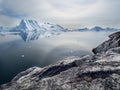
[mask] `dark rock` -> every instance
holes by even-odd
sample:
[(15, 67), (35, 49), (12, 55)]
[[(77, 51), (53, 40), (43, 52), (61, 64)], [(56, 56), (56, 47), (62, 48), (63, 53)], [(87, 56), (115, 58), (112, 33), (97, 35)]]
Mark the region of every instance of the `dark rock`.
[(120, 47), (120, 32), (117, 32), (109, 36), (110, 38), (110, 39), (104, 42), (100, 45), (92, 50), (94, 54), (101, 53), (108, 51), (108, 50), (113, 48)]

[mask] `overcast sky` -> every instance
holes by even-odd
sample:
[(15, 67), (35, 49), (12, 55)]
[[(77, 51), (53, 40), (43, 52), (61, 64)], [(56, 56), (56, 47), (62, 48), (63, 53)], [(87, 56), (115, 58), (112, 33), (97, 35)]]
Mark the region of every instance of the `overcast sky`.
[(63, 26), (70, 28), (87, 27), (91, 27), (97, 25), (103, 26), (108, 27), (106, 26), (115, 27), (120, 27), (120, 0), (0, 0), (0, 25), (9, 26), (17, 24), (20, 19), (34, 19), (41, 22), (49, 22), (62, 25)]

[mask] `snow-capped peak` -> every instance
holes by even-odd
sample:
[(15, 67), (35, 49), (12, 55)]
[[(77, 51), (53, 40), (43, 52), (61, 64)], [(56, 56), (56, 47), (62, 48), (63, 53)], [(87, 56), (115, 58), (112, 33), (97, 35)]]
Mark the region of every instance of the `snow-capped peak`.
[(65, 31), (65, 29), (59, 25), (48, 23), (39, 23), (35, 20), (23, 20), (25, 19), (21, 20), (20, 24), (16, 27), (16, 30), (20, 30), (31, 31), (35, 31), (33, 30), (40, 31), (52, 31), (56, 32)]
[(21, 20), (20, 24), (16, 27), (15, 27), (14, 31), (20, 32), (21, 37), (26, 41), (27, 39), (27, 41), (31, 40), (38, 39), (38, 37), (48, 37), (52, 35), (56, 35), (61, 34), (59, 33), (66, 31), (64, 30), (67, 30), (62, 27), (58, 25), (49, 23), (39, 23), (35, 20)]
[(29, 31), (37, 30), (37, 31), (41, 29), (38, 23), (36, 22), (38, 21), (32, 20), (21, 20), (21, 21), (18, 27), (19, 29)]
[(91, 30), (98, 31), (105, 30), (105, 29), (99, 26), (94, 26), (96, 27), (91, 28)]

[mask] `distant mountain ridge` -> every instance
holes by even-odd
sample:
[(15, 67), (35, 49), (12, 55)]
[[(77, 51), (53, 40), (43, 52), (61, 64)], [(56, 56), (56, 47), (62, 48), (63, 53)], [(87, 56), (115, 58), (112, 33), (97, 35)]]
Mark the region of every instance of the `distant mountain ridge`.
[(119, 29), (115, 28), (107, 27), (106, 28), (99, 26), (95, 26), (91, 28), (86, 28), (88, 27), (83, 28), (73, 29), (71, 30), (63, 27), (59, 25), (46, 22), (47, 23), (39, 23), (35, 20), (32, 20), (22, 19), (19, 24), (18, 26), (12, 27), (6, 27), (0, 26), (0, 32), (4, 32), (8, 31), (12, 32), (17, 31), (17, 32), (23, 30), (27, 32), (28, 31), (35, 31), (33, 30), (42, 31), (52, 31), (56, 32), (60, 31), (64, 32), (79, 31), (119, 31), (120, 29), (119, 27)]
[(120, 31), (120, 29), (108, 27), (105, 28), (100, 26), (95, 26), (91, 28), (84, 27), (86, 28), (83, 28), (75, 29), (75, 31)]
[(116, 31), (120, 31), (120, 29), (112, 28), (109, 27), (105, 28), (98, 26), (96, 26), (92, 28), (86, 28), (88, 27), (84, 28), (74, 29), (72, 30), (68, 29), (56, 24), (48, 23), (39, 23), (35, 20), (32, 20), (22, 19), (19, 24), (20, 25), (18, 25), (14, 27), (2, 27), (1, 25), (0, 30), (1, 33), (2, 31), (2, 35), (6, 33), (6, 32), (17, 33), (21, 36), (24, 41), (36, 40), (40, 37), (49, 37), (53, 35), (58, 35), (64, 32), (79, 32), (83, 31), (81, 32), (86, 31), (98, 31), (96, 32), (101, 31), (112, 31), (112, 32)]
[(12, 27), (6, 27), (0, 26), (0, 32), (9, 31), (15, 31), (24, 30), (28, 31), (37, 30), (41, 30), (45, 31), (49, 30), (50, 32), (50, 30), (55, 31), (62, 31), (66, 32), (71, 31), (88, 31), (86, 30), (92, 31), (90, 30), (95, 31), (112, 31), (116, 30), (114, 31), (120, 30), (120, 27), (119, 29), (115, 28), (108, 27), (104, 28), (100, 26), (95, 26), (91, 28), (86, 28), (88, 27), (83, 28), (73, 29), (71, 30), (63, 27), (59, 25), (54, 24), (46, 22), (44, 23), (39, 23), (35, 20), (32, 20), (22, 19), (19, 24), (18, 26)]

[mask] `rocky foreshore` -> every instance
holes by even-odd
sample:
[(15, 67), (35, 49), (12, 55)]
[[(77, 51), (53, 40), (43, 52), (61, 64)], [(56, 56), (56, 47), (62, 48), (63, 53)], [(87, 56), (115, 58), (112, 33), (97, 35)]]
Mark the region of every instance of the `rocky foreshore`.
[(57, 64), (50, 65), (43, 68), (37, 67), (33, 67), (27, 70), (20, 73), (10, 82), (6, 84), (0, 86), (0, 90), (120, 90), (120, 32), (117, 32), (109, 36), (111, 38), (97, 47), (93, 49), (93, 55), (88, 55), (80, 57), (69, 57), (56, 63)]

